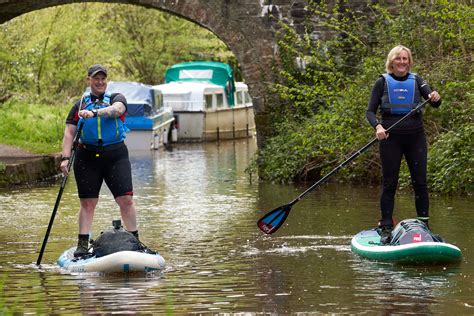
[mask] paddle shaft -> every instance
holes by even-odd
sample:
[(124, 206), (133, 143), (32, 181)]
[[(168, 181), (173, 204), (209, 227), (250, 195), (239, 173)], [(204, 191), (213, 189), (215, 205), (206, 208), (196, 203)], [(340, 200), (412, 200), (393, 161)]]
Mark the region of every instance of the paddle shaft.
[[(42, 245), (36, 264), (38, 266), (40, 265), (45, 248), (52, 228), (53, 224), (60, 202), (63, 192), (69, 175), (65, 175), (62, 180), (55, 204), (48, 226)], [(81, 122), (75, 135), (72, 147), (70, 158), (67, 166), (68, 172), (69, 172), (74, 162), (75, 157), (80, 135), (84, 124)]]
[[(296, 203), (300, 200), (306, 195), (314, 189), (323, 183), (327, 181), (328, 178), (337, 173), (341, 169), (357, 157), (364, 152), (375, 143), (379, 140), (376, 137), (353, 154), (347, 159), (329, 173), (327, 174), (307, 189), (287, 205), (291, 206), (290, 207)], [(428, 99), (418, 105), (414, 108), (408, 113), (399, 120), (389, 127), (386, 132), (390, 131), (404, 121), (409, 117), (420, 110), (429, 100)]]

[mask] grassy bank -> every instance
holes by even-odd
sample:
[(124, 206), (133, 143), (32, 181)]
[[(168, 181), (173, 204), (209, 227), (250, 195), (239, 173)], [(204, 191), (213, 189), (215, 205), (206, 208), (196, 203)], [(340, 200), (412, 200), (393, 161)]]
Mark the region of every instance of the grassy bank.
[(34, 153), (45, 154), (53, 153), (61, 151), (61, 146), (65, 123), (66, 116), (72, 104), (57, 105), (39, 104), (13, 98), (8, 101), (0, 105), (0, 143), (10, 145), (16, 146)]

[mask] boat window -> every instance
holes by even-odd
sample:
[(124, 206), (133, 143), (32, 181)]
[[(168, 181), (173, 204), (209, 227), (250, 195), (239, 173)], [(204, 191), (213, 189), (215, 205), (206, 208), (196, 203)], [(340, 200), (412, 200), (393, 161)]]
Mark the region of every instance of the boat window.
[(162, 95), (159, 91), (155, 91), (155, 110), (160, 110), (163, 106), (163, 99)]
[(212, 79), (213, 77), (213, 70), (211, 69), (183, 69), (179, 71), (179, 79)]
[(218, 108), (220, 108), (224, 106), (224, 95), (222, 94), (216, 94), (216, 104)]
[[(142, 105), (137, 105), (136, 109), (141, 112), (139, 116), (143, 116), (141, 115), (147, 116), (151, 116), (154, 111), (152, 107), (152, 105), (148, 104), (144, 104)], [(131, 116), (133, 116), (132, 114)]]
[(245, 96), (245, 101), (246, 105), (247, 103), (251, 103), (252, 101), (250, 94), (246, 91), (244, 92)]
[(205, 97), (204, 98), (206, 109), (211, 109), (213, 106), (212, 94), (207, 94), (203, 96)]
[(243, 91), (240, 91), (236, 92), (236, 94), (237, 104), (240, 105), (244, 104), (243, 93)]

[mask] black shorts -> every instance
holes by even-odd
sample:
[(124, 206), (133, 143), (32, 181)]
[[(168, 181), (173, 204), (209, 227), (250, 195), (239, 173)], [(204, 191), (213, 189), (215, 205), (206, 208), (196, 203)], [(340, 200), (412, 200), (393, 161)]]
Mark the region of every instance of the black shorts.
[(98, 198), (102, 183), (105, 182), (115, 198), (120, 196), (129, 195), (133, 195), (133, 189), (131, 171), (131, 166), (126, 145), (122, 143), (121, 145), (112, 145), (114, 149), (108, 150), (98, 150), (78, 147), (74, 163), (74, 170), (79, 198)]

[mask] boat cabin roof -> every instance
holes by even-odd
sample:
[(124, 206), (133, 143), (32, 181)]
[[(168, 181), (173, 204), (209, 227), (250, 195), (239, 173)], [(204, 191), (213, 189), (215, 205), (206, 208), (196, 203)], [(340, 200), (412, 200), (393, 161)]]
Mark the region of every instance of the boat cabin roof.
[(147, 116), (153, 113), (163, 111), (163, 102), (161, 92), (155, 89), (150, 85), (136, 82), (116, 81), (110, 81), (107, 85), (107, 91), (111, 93), (120, 93), (124, 95), (127, 101), (127, 116)]
[(224, 63), (211, 61), (193, 61), (191, 62), (185, 62), (173, 65), (165, 72), (165, 83), (182, 82), (192, 82), (197, 83), (199, 82), (211, 84), (223, 87), (226, 94), (228, 104), (233, 107), (235, 100), (234, 101), (235, 84), (233, 70), (229, 65)]
[(174, 65), (167, 70), (165, 74), (165, 83), (190, 81), (195, 82), (206, 82), (222, 86), (226, 86), (229, 81), (233, 81), (233, 69), (227, 64), (218, 62), (206, 61), (193, 61), (191, 62), (185, 62)]
[(151, 85), (144, 84), (136, 82), (128, 82), (110, 81), (107, 85), (107, 91), (114, 93), (122, 93), (127, 100), (127, 104), (144, 104), (153, 105), (155, 102), (155, 93)]

